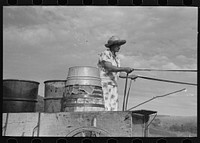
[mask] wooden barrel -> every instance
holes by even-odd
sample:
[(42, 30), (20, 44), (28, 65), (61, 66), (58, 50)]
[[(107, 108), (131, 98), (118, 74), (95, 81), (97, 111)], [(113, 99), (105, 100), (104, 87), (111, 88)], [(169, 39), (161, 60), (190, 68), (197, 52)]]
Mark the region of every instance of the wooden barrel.
[(34, 81), (22, 80), (10, 79), (6, 79), (4, 80), (3, 81), (3, 112), (6, 113), (28, 112), (35, 112), (36, 104), (38, 95), (38, 91), (39, 83)]
[(53, 113), (57, 112), (61, 112), (61, 110), (63, 103), (62, 105), (62, 100), (64, 96), (66, 83), (66, 80), (49, 80), (44, 82), (45, 86), (45, 90), (44, 107), (44, 112)]
[(101, 85), (100, 73), (98, 68), (86, 66), (75, 66), (77, 67), (73, 67), (69, 68), (67, 80), (66, 85), (66, 90), (65, 96), (63, 99), (63, 106), (62, 111), (67, 112), (76, 112), (81, 111), (79, 112), (86, 111), (104, 111), (104, 104), (103, 93)]

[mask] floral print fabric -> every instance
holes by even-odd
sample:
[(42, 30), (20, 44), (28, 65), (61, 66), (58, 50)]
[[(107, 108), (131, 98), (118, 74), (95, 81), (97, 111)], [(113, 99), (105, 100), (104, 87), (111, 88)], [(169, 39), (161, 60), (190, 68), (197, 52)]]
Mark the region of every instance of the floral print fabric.
[(104, 99), (105, 105), (105, 111), (117, 111), (118, 109), (118, 98), (117, 85), (117, 81), (119, 77), (119, 72), (110, 72), (104, 67), (104, 63), (102, 62), (106, 61), (109, 62), (114, 66), (120, 67), (120, 61), (118, 57), (114, 57), (112, 53), (109, 49), (107, 49), (99, 55), (98, 68), (99, 66), (100, 72), (101, 82), (102, 86)]
[(112, 83), (106, 82), (102, 82), (102, 87), (104, 99), (105, 109), (105, 111), (118, 111), (118, 97), (117, 86), (115, 85), (110, 84)]

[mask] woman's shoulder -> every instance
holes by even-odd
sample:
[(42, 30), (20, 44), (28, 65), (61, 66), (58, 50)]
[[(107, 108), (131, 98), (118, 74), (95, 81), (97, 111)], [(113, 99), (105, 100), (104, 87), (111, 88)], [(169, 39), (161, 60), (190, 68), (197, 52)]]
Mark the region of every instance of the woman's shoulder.
[(107, 56), (111, 57), (111, 51), (107, 49), (108, 50), (104, 50), (104, 51), (100, 53), (100, 56)]

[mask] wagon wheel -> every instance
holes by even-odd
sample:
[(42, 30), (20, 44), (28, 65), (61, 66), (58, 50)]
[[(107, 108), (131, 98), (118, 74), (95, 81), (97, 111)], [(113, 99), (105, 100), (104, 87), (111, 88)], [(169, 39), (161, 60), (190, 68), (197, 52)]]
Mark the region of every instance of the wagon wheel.
[(107, 137), (111, 136), (110, 133), (102, 129), (95, 127), (82, 127), (78, 128), (72, 131), (65, 136), (70, 137), (104, 137), (108, 136)]

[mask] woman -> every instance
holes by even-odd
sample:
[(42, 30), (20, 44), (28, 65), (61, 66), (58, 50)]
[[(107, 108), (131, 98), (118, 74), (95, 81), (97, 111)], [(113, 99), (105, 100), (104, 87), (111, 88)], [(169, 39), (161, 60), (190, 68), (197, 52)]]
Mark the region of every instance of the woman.
[(129, 67), (120, 67), (120, 60), (116, 54), (118, 52), (119, 52), (121, 45), (125, 44), (126, 42), (126, 40), (120, 40), (120, 38), (116, 36), (112, 36), (105, 45), (108, 49), (103, 52), (99, 55), (99, 59), (98, 64), (97, 64), (100, 70), (101, 83), (102, 85), (103, 93), (105, 104), (105, 111), (118, 111), (118, 99), (117, 82), (119, 75), (120, 72), (124, 72), (129, 73), (135, 70)]

